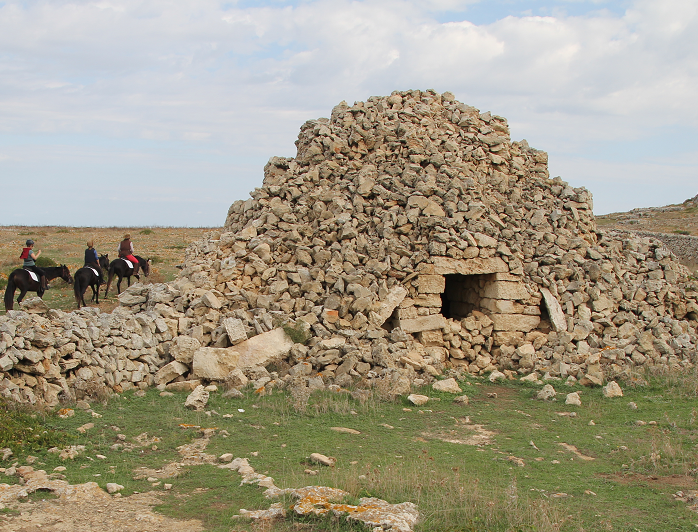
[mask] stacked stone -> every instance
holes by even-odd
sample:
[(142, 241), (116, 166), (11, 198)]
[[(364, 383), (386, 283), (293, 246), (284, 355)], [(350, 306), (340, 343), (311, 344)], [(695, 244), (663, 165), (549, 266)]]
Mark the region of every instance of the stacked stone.
[[(82, 389), (87, 395), (97, 393), (104, 386), (119, 392), (136, 387), (145, 387), (155, 384), (154, 376), (166, 362), (171, 340), (177, 335), (178, 321), (164, 317), (152, 309), (141, 311), (137, 308), (119, 307), (110, 315), (88, 307), (69, 313), (58, 310), (51, 310), (37, 297), (24, 311), (15, 310), (0, 318), (0, 384), (0, 395), (22, 403), (57, 404), (59, 398), (71, 398)], [(173, 293), (167, 285), (135, 286), (121, 297), (127, 303), (139, 298), (144, 304), (148, 293), (154, 306), (172, 298)]]
[[(183, 294), (179, 309), (194, 321), (180, 332), (198, 337), (203, 345), (226, 346), (220, 320), (231, 314), (243, 321), (250, 335), (266, 330), (262, 325), (301, 320), (310, 325), (312, 351), (323, 339), (344, 338), (351, 349), (312, 357), (314, 368), (329, 378), (348, 352), (358, 353), (354, 377), (396, 366), (436, 373), (448, 365), (459, 365), (476, 374), (502, 367), (526, 372), (538, 369), (584, 377), (588, 366), (597, 371), (596, 353), (607, 346), (600, 361), (616, 369), (631, 363), (690, 363), (696, 348), (696, 293), (686, 271), (657, 240), (600, 235), (595, 229), (590, 192), (547, 177), (547, 155), (522, 142), (511, 142), (506, 120), (461, 104), (448, 93), (409, 91), (334, 108), (330, 119), (309, 120), (301, 129), (296, 159), (272, 158), (265, 168), (264, 186), (231, 206), (224, 229), (191, 246), (177, 287)], [(449, 296), (450, 305), (473, 309), (455, 319), (444, 317), (444, 275), (479, 275), (479, 285)], [(389, 356), (373, 356), (384, 338)], [(202, 299), (206, 294), (215, 296), (216, 313)], [(680, 331), (680, 339), (671, 343), (665, 336)]]
[[(1, 319), (0, 367), (6, 376), (0, 383), (0, 393), (26, 399), (46, 382), (62, 389), (92, 377), (116, 389), (150, 383), (175, 385), (224, 380), (232, 385), (274, 386), (296, 378), (345, 385), (352, 381), (387, 377), (398, 388), (408, 391), (410, 383), (430, 380), (452, 366), (478, 375), (498, 368), (522, 374), (539, 371), (595, 383), (635, 365), (689, 366), (694, 362), (698, 340), (698, 285), (658, 239), (596, 232), (590, 192), (548, 176), (546, 153), (510, 139), (506, 120), (457, 102), (450, 93), (408, 91), (335, 107), (329, 119), (312, 120), (301, 126), (296, 159), (273, 157), (265, 167), (264, 185), (230, 207), (224, 228), (189, 246), (180, 277), (167, 285), (135, 285), (119, 296), (123, 307), (111, 315), (50, 312), (42, 317), (11, 313)], [(281, 327), (297, 340), (307, 338), (306, 345), (292, 343)], [(52, 338), (43, 342), (39, 329), (51, 331)], [(277, 373), (264, 369), (273, 360)]]

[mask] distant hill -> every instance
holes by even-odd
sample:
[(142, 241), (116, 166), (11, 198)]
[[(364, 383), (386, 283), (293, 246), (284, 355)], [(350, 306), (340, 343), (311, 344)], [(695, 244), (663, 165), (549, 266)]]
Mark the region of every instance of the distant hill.
[(626, 230), (647, 231), (678, 234), (698, 236), (698, 195), (679, 204), (660, 207), (638, 208), (625, 212), (596, 216), (597, 227), (601, 229), (611, 229)]

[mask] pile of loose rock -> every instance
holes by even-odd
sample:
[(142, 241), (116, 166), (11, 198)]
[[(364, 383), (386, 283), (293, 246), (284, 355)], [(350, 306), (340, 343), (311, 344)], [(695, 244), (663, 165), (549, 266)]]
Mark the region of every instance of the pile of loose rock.
[[(119, 299), (142, 329), (138, 316), (151, 316), (153, 346), (140, 346), (134, 359), (147, 366), (155, 384), (225, 381), (237, 386), (249, 379), (267, 386), (281, 385), (299, 375), (338, 384), (389, 378), (396, 382), (429, 381), (450, 368), (480, 374), (498, 369), (524, 374), (536, 370), (596, 383), (636, 365), (691, 366), (698, 342), (698, 285), (658, 239), (596, 232), (590, 192), (548, 177), (547, 154), (510, 139), (506, 120), (457, 102), (450, 93), (407, 91), (334, 108), (330, 119), (309, 120), (300, 130), (297, 158), (272, 158), (266, 166), (263, 186), (230, 207), (224, 228), (189, 246), (181, 276), (170, 285), (130, 287)], [(105, 368), (119, 352), (106, 339), (118, 328), (101, 329), (104, 318), (95, 317), (98, 338), (100, 362), (83, 366)], [(12, 382), (28, 375), (16, 353), (3, 368)], [(76, 373), (76, 368), (60, 373), (67, 383)], [(18, 335), (7, 333), (6, 345), (14, 345)], [(123, 332), (114, 332), (116, 338), (129, 339)]]

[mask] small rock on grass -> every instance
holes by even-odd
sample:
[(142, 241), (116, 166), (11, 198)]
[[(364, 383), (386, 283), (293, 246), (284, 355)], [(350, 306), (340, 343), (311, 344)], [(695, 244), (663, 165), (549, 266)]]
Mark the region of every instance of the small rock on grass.
[(410, 394), (407, 399), (413, 404), (417, 406), (421, 406), (425, 404), (430, 400), (427, 396), (418, 394)]
[(462, 393), (462, 390), (459, 386), (457, 382), (454, 378), (448, 378), (448, 379), (437, 381), (432, 385), (432, 388), (437, 391), (441, 391), (451, 393)]
[(632, 410), (637, 410), (638, 408), (636, 403), (634, 402), (630, 402), (628, 405), (628, 407)]
[(500, 380), (506, 380), (506, 375), (503, 373), (497, 370), (495, 370), (489, 375), (488, 380), (493, 383)]
[(327, 466), (332, 467), (336, 464), (336, 458), (332, 457), (328, 457), (319, 453), (313, 453), (310, 455), (310, 459), (312, 462)]
[(556, 392), (551, 384), (547, 384), (537, 393), (537, 398), (541, 400), (547, 400), (551, 399), (556, 396)]
[(462, 395), (454, 398), (453, 402), (456, 404), (463, 405), (468, 405), (469, 403), (469, 399), (467, 395)]
[(116, 483), (107, 483), (106, 487), (107, 491), (109, 494), (113, 494), (118, 492), (124, 489), (124, 486), (121, 485)]
[(571, 393), (567, 394), (565, 404), (569, 405), (580, 406), (581, 406), (581, 400), (578, 392), (573, 392), (575, 393)]
[(620, 397), (624, 396), (622, 390), (618, 384), (614, 381), (610, 381), (603, 389), (603, 395), (608, 398)]

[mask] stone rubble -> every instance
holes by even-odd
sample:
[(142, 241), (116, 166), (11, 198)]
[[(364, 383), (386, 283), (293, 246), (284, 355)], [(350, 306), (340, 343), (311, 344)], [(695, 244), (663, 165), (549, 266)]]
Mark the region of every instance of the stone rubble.
[(450, 93), (412, 90), (334, 107), (330, 117), (307, 121), (300, 130), (295, 158), (273, 157), (265, 167), (263, 185), (230, 207), (224, 227), (189, 245), (179, 278), (168, 284), (135, 284), (119, 295), (120, 307), (108, 315), (87, 307), (70, 313), (48, 309), (32, 299), (0, 318), (0, 395), (18, 402), (56, 405), (59, 401), (158, 385), (170, 390), (189, 390), (214, 382), (233, 388), (250, 383), (257, 390), (286, 386), (301, 378), (309, 388), (390, 383), (395, 394), (409, 394), (412, 384), (426, 385), (452, 370), (479, 375), (499, 371), (521, 376), (540, 373), (598, 387), (638, 366), (660, 366), (683, 369), (694, 365), (698, 340), (698, 284), (659, 239), (596, 230), (591, 193), (548, 175), (547, 154), (510, 138), (506, 119), (457, 102)]

